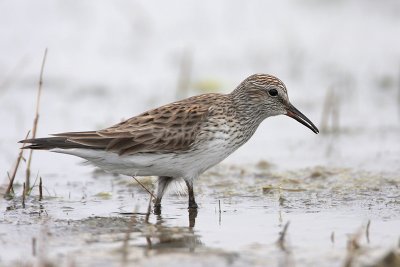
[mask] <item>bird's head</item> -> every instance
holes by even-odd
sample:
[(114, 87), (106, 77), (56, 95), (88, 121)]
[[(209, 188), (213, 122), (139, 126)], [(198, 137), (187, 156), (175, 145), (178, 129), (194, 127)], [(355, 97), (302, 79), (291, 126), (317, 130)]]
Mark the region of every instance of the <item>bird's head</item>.
[(271, 75), (265, 74), (255, 74), (245, 79), (232, 93), (235, 99), (241, 99), (236, 103), (240, 102), (241, 109), (253, 114), (253, 116), (263, 119), (271, 116), (286, 115), (296, 120), (310, 129), (315, 133), (319, 133), (318, 128), (303, 114), (290, 103), (285, 85), (281, 80)]

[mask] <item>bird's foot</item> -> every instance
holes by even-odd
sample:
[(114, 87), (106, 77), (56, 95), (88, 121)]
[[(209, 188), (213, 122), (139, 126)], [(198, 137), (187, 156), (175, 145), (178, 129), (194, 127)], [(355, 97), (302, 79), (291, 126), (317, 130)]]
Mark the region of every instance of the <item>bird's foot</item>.
[(198, 209), (196, 208), (197, 209), (191, 208), (188, 209), (189, 219), (189, 227), (193, 228), (195, 225), (196, 218), (198, 214)]

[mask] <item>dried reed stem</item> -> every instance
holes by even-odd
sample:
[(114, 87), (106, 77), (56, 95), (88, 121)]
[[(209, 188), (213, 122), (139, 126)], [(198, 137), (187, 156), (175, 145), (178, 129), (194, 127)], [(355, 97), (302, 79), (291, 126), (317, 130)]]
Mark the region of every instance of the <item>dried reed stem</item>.
[(132, 176), (133, 179), (143, 188), (152, 196), (152, 198), (156, 199), (153, 193), (148, 190), (135, 176)]
[(33, 237), (32, 240), (32, 256), (34, 256), (34, 258), (37, 254), (37, 241), (35, 237)]
[(328, 130), (328, 122), (330, 110), (331, 110), (332, 102), (333, 91), (332, 88), (329, 88), (326, 94), (323, 106), (322, 115), (320, 126), (319, 128), (320, 128), (321, 133), (326, 133)]
[(285, 267), (295, 266), (293, 258), (291, 249), (287, 246), (286, 237), (289, 225), (290, 225), (290, 221), (288, 221), (284, 226), (282, 230), (279, 234), (279, 238), (277, 241), (277, 245), (279, 248), (281, 253), (277, 254), (279, 255), (279, 266), (287, 266)]
[(26, 185), (27, 184), (23, 183), (23, 187), (22, 200), (22, 207), (25, 208), (25, 199)]
[(288, 221), (285, 225), (282, 231), (281, 233), (280, 231), (280, 235), (278, 241), (278, 246), (284, 251), (286, 251), (285, 239), (288, 227), (289, 227), (290, 221)]
[[(340, 130), (340, 125), (339, 120), (340, 114), (340, 107), (339, 98), (335, 92), (334, 88), (332, 86), (327, 92), (325, 98), (323, 108), (321, 121), (320, 126), (321, 133), (338, 133)], [(331, 125), (329, 128), (328, 123), (330, 117), (331, 121)]]
[(400, 119), (400, 63), (399, 65), (399, 69), (398, 84), (398, 92), (397, 99), (398, 111), (399, 121)]
[(148, 209), (146, 214), (145, 221), (147, 223), (149, 222), (149, 218), (151, 213), (151, 207), (153, 196), (152, 192), (151, 194), (150, 192), (150, 197), (148, 205)]
[(345, 261), (343, 266), (345, 267), (349, 267), (353, 266), (354, 261), (356, 258), (359, 250), (361, 246), (360, 246), (359, 242), (362, 235), (362, 228), (360, 228), (355, 234), (351, 235), (348, 241), (347, 248), (347, 253)]
[[(15, 180), (16, 175), (21, 159), (23, 158), (23, 154), (24, 150), (22, 148), (24, 148), (26, 144), (24, 143), (21, 148), (19, 154), (16, 162), (14, 168), (10, 177), (10, 180), (8, 186), (4, 195), (5, 197), (9, 197), (11, 196), (11, 192), (13, 188), (14, 178)], [(27, 139), (30, 133), (30, 131), (29, 130), (25, 137), (25, 141)]]
[(218, 200), (219, 208), (219, 225), (221, 225), (221, 202), (222, 201)]
[(370, 243), (370, 236), (369, 232), (371, 221), (372, 220), (368, 220), (368, 222), (366, 228), (366, 233), (365, 231), (367, 243)]
[(42, 201), (43, 197), (42, 182), (42, 177), (40, 177), (39, 184), (39, 201)]
[[(36, 105), (35, 116), (33, 124), (32, 133), (32, 138), (33, 140), (36, 136), (37, 128), (39, 118), (39, 114), (40, 100), (43, 82), (43, 75), (47, 54), (47, 49), (46, 47), (44, 54), (42, 62), (40, 74), (39, 79), (37, 96)], [(29, 193), (30, 187), (30, 169), (32, 158), (33, 150), (30, 150), (27, 164), (26, 173), (26, 181), (25, 179), (26, 187), (26, 193)]]

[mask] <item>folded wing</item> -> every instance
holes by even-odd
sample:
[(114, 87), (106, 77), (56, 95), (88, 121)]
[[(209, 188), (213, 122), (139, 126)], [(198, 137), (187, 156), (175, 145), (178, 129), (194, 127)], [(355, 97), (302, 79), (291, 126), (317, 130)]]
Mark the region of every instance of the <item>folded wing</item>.
[(97, 131), (77, 132), (71, 132), (54, 134), (55, 137), (33, 139), (20, 141), (24, 143), (32, 143), (25, 148), (39, 149), (66, 148), (79, 148), (102, 149), (124, 155), (133, 154), (143, 152), (152, 152), (185, 151), (195, 142), (197, 134), (201, 126), (207, 119), (212, 111), (211, 106), (201, 102), (188, 104), (186, 101), (177, 102), (149, 111), (105, 129)]

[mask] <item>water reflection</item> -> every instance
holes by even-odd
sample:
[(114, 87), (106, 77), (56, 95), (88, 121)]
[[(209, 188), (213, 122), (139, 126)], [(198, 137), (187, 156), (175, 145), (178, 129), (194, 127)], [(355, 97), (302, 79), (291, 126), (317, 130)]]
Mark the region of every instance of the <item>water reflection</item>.
[(147, 225), (143, 225), (142, 233), (145, 240), (145, 245), (141, 245), (145, 247), (147, 251), (155, 251), (158, 253), (170, 252), (172, 250), (178, 250), (182, 249), (186, 251), (194, 252), (196, 247), (203, 245), (201, 241), (200, 236), (194, 229), (195, 223), (196, 218), (198, 214), (197, 210), (188, 209), (188, 227), (167, 226), (167, 222), (161, 214), (156, 215), (156, 223), (147, 223)]

